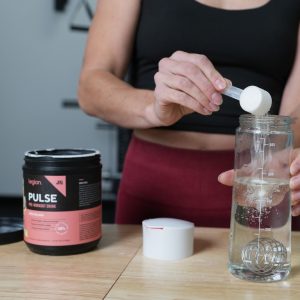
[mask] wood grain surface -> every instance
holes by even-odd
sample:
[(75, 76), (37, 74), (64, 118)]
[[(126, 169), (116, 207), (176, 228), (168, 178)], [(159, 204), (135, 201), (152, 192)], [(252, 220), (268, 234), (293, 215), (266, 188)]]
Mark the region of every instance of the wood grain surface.
[(98, 249), (93, 251), (81, 254), (66, 256), (48, 256), (32, 253), (23, 242), (0, 246), (0, 299), (11, 299), (15, 300), (24, 299), (54, 299), (58, 300), (81, 299), (103, 299), (141, 246), (142, 242), (141, 229), (139, 226), (131, 226), (103, 225), (103, 237), (99, 244)]
[(201, 228), (196, 228), (195, 233), (195, 252), (193, 256), (176, 262), (163, 261), (159, 261), (143, 257), (141, 249), (128, 266), (109, 293), (106, 299), (111, 300), (159, 299), (166, 300), (172, 299), (176, 300), (197, 299), (243, 299), (247, 300), (254, 299), (273, 299), (300, 299), (300, 233), (293, 233), (292, 246), (293, 244), (292, 265), (292, 272), (286, 281), (271, 283), (255, 283), (242, 280), (236, 278), (229, 273), (227, 269), (227, 263), (228, 229)]
[(228, 272), (227, 263), (228, 229), (195, 228), (195, 239), (194, 256), (178, 261), (161, 261), (143, 257), (142, 250), (142, 235), (141, 226), (119, 225), (103, 225), (103, 238), (95, 251), (77, 255), (65, 256), (48, 256), (40, 255), (30, 252), (23, 242), (0, 246), (0, 299), (8, 300), (31, 299), (55, 299), (59, 300), (80, 299), (105, 299), (109, 300), (162, 299), (186, 300), (191, 299), (265, 299), (300, 299), (300, 233), (293, 233), (292, 244), (292, 272), (286, 281), (272, 283), (255, 283), (237, 279)]

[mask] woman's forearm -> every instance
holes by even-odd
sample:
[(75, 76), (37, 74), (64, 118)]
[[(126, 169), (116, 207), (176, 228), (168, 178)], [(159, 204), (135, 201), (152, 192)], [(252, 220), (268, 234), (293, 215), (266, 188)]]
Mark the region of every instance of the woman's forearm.
[(90, 70), (82, 72), (80, 79), (78, 91), (79, 104), (83, 111), (90, 115), (101, 118), (106, 121), (123, 127), (132, 128), (147, 128), (154, 127), (158, 124), (153, 116), (152, 109), (154, 98), (153, 91), (134, 88), (107, 71), (101, 70)]

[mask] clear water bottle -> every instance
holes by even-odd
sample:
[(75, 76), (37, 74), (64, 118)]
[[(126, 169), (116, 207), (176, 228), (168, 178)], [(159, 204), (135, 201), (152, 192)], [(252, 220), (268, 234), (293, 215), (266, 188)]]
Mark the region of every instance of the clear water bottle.
[(291, 254), (291, 211), (289, 181), (290, 176), (289, 167), (293, 141), (293, 136), (291, 128), (291, 119), (285, 116), (269, 115), (262, 116), (242, 115), (240, 119), (240, 126), (236, 132), (235, 159), (235, 175), (233, 191), (231, 222), (229, 245), (229, 271), (238, 278), (259, 282), (269, 282), (283, 280), (288, 276), (291, 268), (290, 258)]

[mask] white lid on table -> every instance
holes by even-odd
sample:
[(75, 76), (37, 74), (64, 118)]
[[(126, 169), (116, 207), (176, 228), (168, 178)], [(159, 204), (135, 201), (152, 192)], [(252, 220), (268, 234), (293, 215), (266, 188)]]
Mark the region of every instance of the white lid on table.
[(142, 221), (143, 229), (143, 252), (144, 256), (157, 259), (164, 260), (178, 260), (193, 255), (194, 228), (194, 224), (188, 221), (170, 218), (157, 218), (155, 219), (150, 219)]

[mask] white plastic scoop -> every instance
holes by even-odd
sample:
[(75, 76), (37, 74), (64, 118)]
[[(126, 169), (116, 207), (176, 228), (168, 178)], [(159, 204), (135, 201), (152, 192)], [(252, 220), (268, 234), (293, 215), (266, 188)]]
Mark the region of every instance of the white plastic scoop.
[(249, 86), (243, 90), (233, 86), (228, 87), (223, 93), (223, 94), (240, 101), (240, 105), (242, 109), (252, 114), (257, 115), (265, 115), (269, 111), (271, 107), (272, 101), (271, 95), (266, 91), (258, 87), (254, 86)]

